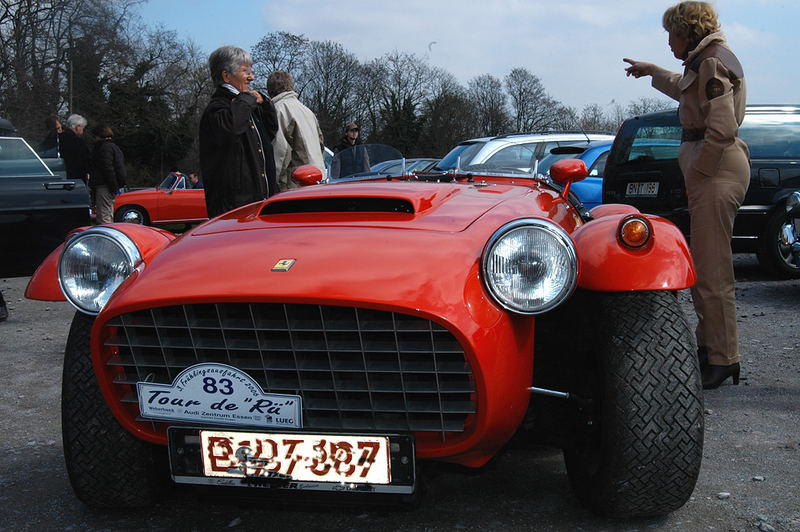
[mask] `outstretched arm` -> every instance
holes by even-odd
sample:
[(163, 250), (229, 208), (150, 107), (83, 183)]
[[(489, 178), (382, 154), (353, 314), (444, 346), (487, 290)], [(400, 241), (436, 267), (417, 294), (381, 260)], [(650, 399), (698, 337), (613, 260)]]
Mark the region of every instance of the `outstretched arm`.
[(628, 63), (631, 65), (625, 69), (627, 76), (631, 76), (638, 78), (645, 76), (653, 75), (656, 67), (654, 64), (646, 62), (638, 61), (627, 58), (623, 58), (623, 61)]

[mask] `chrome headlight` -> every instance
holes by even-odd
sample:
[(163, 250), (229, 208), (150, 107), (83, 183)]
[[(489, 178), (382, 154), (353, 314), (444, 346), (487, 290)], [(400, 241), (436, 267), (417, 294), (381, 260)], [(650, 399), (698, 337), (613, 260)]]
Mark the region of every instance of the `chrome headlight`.
[(562, 229), (549, 221), (537, 219), (520, 219), (505, 225), (494, 234), (485, 248), (482, 263), (485, 282), (490, 293), (501, 306), (513, 312), (529, 315), (543, 313), (558, 305), (571, 295), (575, 287), (577, 278), (577, 255), (572, 241)]
[(58, 269), (58, 278), (62, 291), (70, 302), (80, 311), (94, 315), (100, 312), (112, 294), (133, 271), (142, 259), (137, 246), (125, 233), (110, 227), (96, 227), (79, 233), (67, 242), (59, 258)]

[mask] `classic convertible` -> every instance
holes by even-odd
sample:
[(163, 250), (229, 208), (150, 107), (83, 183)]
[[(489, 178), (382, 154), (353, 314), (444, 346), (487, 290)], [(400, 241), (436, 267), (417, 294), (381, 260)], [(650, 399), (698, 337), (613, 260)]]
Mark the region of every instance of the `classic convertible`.
[[(238, 488), (267, 495), (280, 491), (328, 490), (349, 496), (415, 497), (419, 460), (441, 460), (479, 468), (497, 454), (515, 434), (529, 443), (562, 447), (569, 477), (579, 500), (598, 513), (616, 516), (659, 515), (683, 506), (692, 493), (700, 468), (704, 429), (702, 392), (694, 342), (675, 293), (696, 281), (685, 239), (673, 224), (625, 205), (601, 205), (588, 212), (569, 192), (571, 185), (587, 176), (585, 163), (569, 158), (553, 164), (548, 180), (514, 169), (473, 172), (458, 168), (433, 175), (363, 173), (326, 181), (314, 167), (299, 167), (294, 177), (305, 186), (226, 213), (177, 236), (161, 229), (124, 223), (78, 230), (43, 263), (28, 285), (27, 297), (48, 300), (67, 299), (77, 308), (65, 351), (62, 402), (64, 453), (76, 497), (92, 507), (139, 506), (157, 501), (168, 472), (173, 482)], [(372, 165), (380, 160), (375, 150), (368, 154)]]
[(208, 219), (205, 198), (205, 192), (202, 188), (194, 189), (189, 186), (187, 177), (178, 172), (170, 172), (162, 182), (156, 187), (129, 191), (116, 196), (114, 204), (114, 221), (150, 225), (162, 225), (180, 223), (197, 223)]

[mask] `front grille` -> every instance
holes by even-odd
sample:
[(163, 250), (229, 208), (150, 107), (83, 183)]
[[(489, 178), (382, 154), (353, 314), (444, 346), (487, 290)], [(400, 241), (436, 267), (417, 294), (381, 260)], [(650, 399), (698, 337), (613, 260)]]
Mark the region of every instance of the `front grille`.
[[(254, 303), (218, 303), (163, 307), (116, 316), (105, 325), (112, 328), (106, 342), (107, 364), (118, 374), (113, 383), (125, 403), (138, 403), (135, 383), (142, 381), (170, 384), (181, 371), (199, 362), (216, 362), (228, 364), (248, 373), (269, 393), (296, 394), (302, 396), (304, 428), (316, 430), (361, 430), (442, 432), (463, 432), (468, 416), (476, 412), (475, 387), (471, 368), (458, 341), (448, 330), (428, 320), (398, 313), (357, 308), (310, 305)], [(140, 419), (138, 423), (152, 423), (152, 429), (161, 432), (165, 425)]]

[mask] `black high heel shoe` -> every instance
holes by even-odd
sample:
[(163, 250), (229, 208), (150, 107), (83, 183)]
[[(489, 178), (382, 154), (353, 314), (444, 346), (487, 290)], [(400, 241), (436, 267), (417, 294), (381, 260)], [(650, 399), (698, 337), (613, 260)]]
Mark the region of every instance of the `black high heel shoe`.
[(727, 366), (709, 364), (703, 372), (702, 377), (702, 381), (703, 389), (716, 389), (729, 377), (733, 377), (733, 384), (738, 386), (740, 377), (740, 366), (738, 362)]

